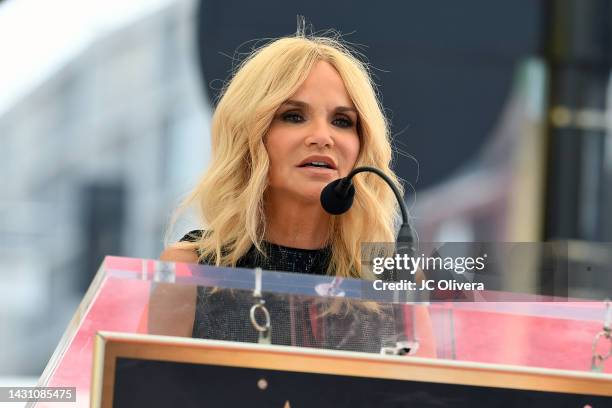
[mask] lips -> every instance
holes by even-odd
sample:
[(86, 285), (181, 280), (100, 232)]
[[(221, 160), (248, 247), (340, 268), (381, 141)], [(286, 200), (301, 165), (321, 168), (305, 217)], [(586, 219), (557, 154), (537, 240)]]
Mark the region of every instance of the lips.
[(335, 161), (331, 157), (327, 156), (317, 156), (313, 155), (306, 158), (297, 166), (300, 167), (306, 167), (323, 168), (335, 170), (337, 167)]

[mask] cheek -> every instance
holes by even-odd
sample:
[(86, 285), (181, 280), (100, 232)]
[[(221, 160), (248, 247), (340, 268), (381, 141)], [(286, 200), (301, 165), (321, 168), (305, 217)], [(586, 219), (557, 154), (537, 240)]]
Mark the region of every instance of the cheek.
[(285, 171), (288, 153), (288, 149), (286, 139), (278, 136), (283, 136), (273, 132), (269, 132), (267, 136), (264, 139), (264, 145), (268, 155), (269, 166), (268, 175), (273, 177), (278, 176)]

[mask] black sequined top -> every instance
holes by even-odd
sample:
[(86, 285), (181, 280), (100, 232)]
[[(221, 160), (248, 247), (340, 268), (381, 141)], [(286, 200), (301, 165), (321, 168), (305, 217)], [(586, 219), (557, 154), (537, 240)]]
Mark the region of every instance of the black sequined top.
[[(329, 247), (318, 249), (302, 249), (287, 247), (263, 241), (262, 246), (268, 256), (264, 256), (254, 246), (238, 261), (236, 267), (243, 268), (254, 268), (258, 267), (264, 270), (290, 272), (321, 275), (325, 274), (329, 263), (331, 251)], [(200, 238), (203, 232), (200, 230), (195, 230), (184, 236), (181, 241), (185, 241), (194, 242)]]
[[(341, 313), (333, 316), (322, 314), (320, 306), (313, 297), (296, 295), (269, 293), (263, 292), (263, 298), (272, 320), (272, 344), (353, 350), (358, 351), (379, 352), (381, 335), (393, 332), (392, 322), (383, 316), (369, 313)], [(252, 325), (249, 314), (251, 306), (256, 303), (251, 291), (244, 291), (198, 287), (195, 318), (192, 337), (243, 342), (258, 342), (259, 334)], [(330, 260), (331, 252), (329, 248), (311, 250), (292, 248), (264, 242), (262, 246), (266, 253), (266, 258), (253, 246), (237, 263), (237, 267), (248, 268), (258, 267), (266, 270), (325, 275)], [(203, 231), (195, 230), (184, 236), (182, 241), (196, 242), (201, 236)]]

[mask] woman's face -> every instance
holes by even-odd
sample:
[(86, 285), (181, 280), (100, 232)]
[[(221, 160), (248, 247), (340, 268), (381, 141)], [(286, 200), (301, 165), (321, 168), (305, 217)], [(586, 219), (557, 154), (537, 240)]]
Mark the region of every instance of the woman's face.
[(308, 204), (319, 202), (321, 190), (331, 181), (347, 175), (355, 165), (360, 149), (360, 141), (357, 130), (358, 114), (340, 76), (333, 66), (326, 62), (320, 60), (312, 69), (308, 77), (295, 94), (281, 105), (275, 115), (264, 141), (270, 163), (267, 194), (277, 199), (297, 199)]

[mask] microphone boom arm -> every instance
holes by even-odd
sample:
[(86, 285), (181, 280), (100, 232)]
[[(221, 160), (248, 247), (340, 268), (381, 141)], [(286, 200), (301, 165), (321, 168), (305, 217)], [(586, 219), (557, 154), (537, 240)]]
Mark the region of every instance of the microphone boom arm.
[(397, 238), (397, 243), (407, 243), (412, 244), (414, 240), (408, 218), (408, 214), (402, 195), (395, 184), (384, 172), (377, 168), (366, 166), (353, 169), (346, 177), (341, 179), (334, 189), (337, 195), (344, 198), (348, 193), (352, 185), (352, 178), (357, 174), (363, 172), (371, 172), (376, 174), (384, 180), (392, 190), (397, 200), (402, 216), (402, 224), (400, 227)]

